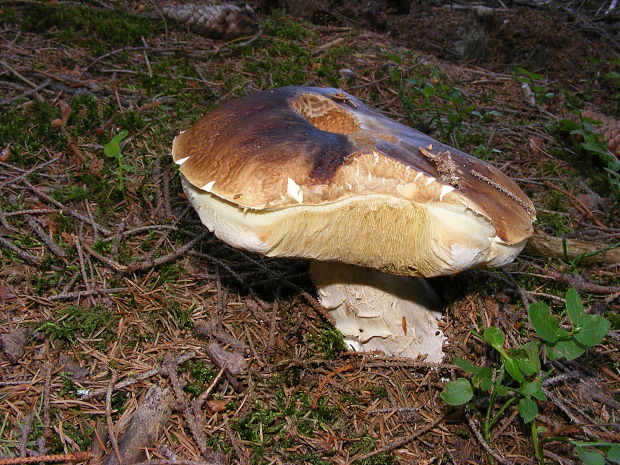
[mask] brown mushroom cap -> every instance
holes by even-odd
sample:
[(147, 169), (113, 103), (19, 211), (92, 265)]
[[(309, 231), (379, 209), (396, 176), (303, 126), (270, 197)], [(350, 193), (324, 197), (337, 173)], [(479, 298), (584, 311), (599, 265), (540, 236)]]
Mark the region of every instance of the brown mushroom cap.
[(465, 153), (439, 142), (420, 132), (387, 118), (349, 94), (330, 88), (286, 87), (261, 92), (223, 104), (174, 139), (173, 156), (181, 171), (187, 193), (207, 226), (226, 241), (243, 248), (273, 256), (297, 256), (369, 266), (394, 274), (430, 276), (450, 273), (474, 266), (499, 266), (513, 259), (531, 234), (535, 207), (515, 183), (497, 169)]

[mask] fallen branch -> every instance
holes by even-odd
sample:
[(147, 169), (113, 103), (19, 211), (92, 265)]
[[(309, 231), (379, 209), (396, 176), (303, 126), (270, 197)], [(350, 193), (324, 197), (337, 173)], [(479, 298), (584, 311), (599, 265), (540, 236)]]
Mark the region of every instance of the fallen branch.
[(573, 276), (567, 275), (551, 270), (546, 270), (546, 272), (550, 278), (568, 285), (580, 291), (591, 293), (604, 294), (608, 294), (620, 292), (620, 287), (616, 286), (604, 286), (592, 283), (579, 276)]
[(83, 291), (79, 291), (59, 294), (48, 297), (48, 300), (52, 301), (61, 300), (71, 300), (83, 297), (99, 294), (101, 295), (115, 293), (120, 293), (129, 291), (129, 288), (103, 288), (101, 289), (94, 289)]
[(173, 390), (175, 398), (179, 406), (183, 416), (198, 448), (203, 457), (210, 457), (212, 452), (207, 444), (206, 437), (202, 429), (202, 415), (198, 416), (190, 408), (185, 399), (183, 388), (178, 376), (176, 360), (171, 357), (167, 356), (164, 364), (165, 374), (169, 377)]
[[(40, 198), (54, 205), (59, 208), (64, 212), (82, 221), (87, 224), (92, 225), (91, 219), (67, 207), (41, 191), (25, 179), (21, 182)], [(94, 227), (107, 236), (111, 234), (110, 230), (97, 224), (94, 224)]]
[(34, 265), (38, 265), (41, 263), (41, 259), (19, 248), (13, 244), (9, 241), (0, 236), (0, 244), (16, 253), (20, 258), (26, 262)]
[(165, 263), (175, 260), (194, 247), (194, 245), (203, 239), (210, 232), (206, 231), (200, 234), (190, 241), (175, 251), (156, 259), (151, 259), (144, 261), (135, 261), (128, 264), (125, 270), (122, 270), (122, 273), (126, 274), (158, 266)]
[[(0, 184), (0, 188), (6, 187), (6, 186), (14, 184), (26, 178), (30, 175), (39, 170), (59, 160), (63, 155), (57, 155), (51, 159), (24, 172), (14, 178), (10, 179), (7, 181)], [(2, 163), (3, 166), (11, 166), (5, 163)]]
[(46, 233), (37, 220), (33, 217), (29, 215), (25, 215), (26, 220), (28, 224), (31, 228), (37, 235), (41, 241), (48, 247), (53, 254), (60, 258), (66, 257), (65, 251), (55, 242), (53, 238), (50, 234)]
[(154, 442), (171, 414), (173, 398), (169, 389), (163, 389), (156, 385), (152, 385), (145, 396), (136, 409), (130, 424), (118, 442), (120, 457), (115, 454), (110, 454), (103, 465), (132, 465), (144, 459), (144, 449)]
[(579, 259), (584, 263), (594, 263), (613, 264), (620, 263), (620, 244), (613, 245), (589, 241), (578, 240), (553, 237), (537, 231), (529, 240), (524, 250), (526, 255), (550, 258), (555, 258), (568, 261)]
[(537, 274), (538, 277), (550, 279), (557, 281), (584, 292), (602, 294), (612, 294), (620, 292), (620, 287), (616, 286), (603, 286), (589, 281), (578, 275), (569, 275), (531, 263), (530, 265), (540, 270), (542, 274)]
[(573, 206), (583, 215), (588, 217), (599, 226), (604, 227), (606, 226), (583, 204), (583, 202), (576, 197), (570, 192), (555, 185), (549, 181), (543, 181), (546, 186), (556, 190), (567, 196), (568, 199)]
[(107, 429), (109, 440), (113, 448), (115, 456), (117, 457), (118, 463), (122, 465), (123, 461), (115, 434), (111, 414), (111, 410), (112, 392), (117, 379), (117, 374), (112, 370), (112, 376), (110, 380), (106, 391), (105, 408), (105, 412)]
[[(157, 366), (157, 367), (135, 376), (129, 377), (119, 382), (114, 385), (114, 390), (118, 390), (132, 385), (139, 381), (149, 378), (158, 374), (162, 371), (163, 365), (161, 364)], [(80, 396), (80, 400), (87, 400), (106, 394), (108, 388), (103, 388), (87, 392)], [(196, 357), (197, 354), (193, 351), (188, 351), (172, 361), (174, 364), (178, 365)]]
[(222, 461), (202, 461), (180, 460), (148, 460), (135, 465), (222, 465)]

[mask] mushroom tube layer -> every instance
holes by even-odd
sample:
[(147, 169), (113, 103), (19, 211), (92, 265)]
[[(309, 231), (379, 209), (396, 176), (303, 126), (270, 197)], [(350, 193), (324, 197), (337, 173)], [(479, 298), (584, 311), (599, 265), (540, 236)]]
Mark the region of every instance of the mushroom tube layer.
[(184, 180), (183, 184), (187, 195), (197, 211), (203, 223), (223, 241), (238, 248), (275, 257), (295, 257), (326, 261), (334, 261), (374, 268), (389, 274), (411, 276), (433, 276), (453, 274), (469, 268), (482, 266), (497, 267), (510, 262), (522, 249), (524, 242), (506, 244), (497, 237), (490, 221), (463, 205), (435, 203), (416, 204), (397, 197), (376, 194), (358, 195), (335, 202), (318, 205), (299, 205), (278, 209), (260, 210), (244, 209), (214, 195), (201, 190)]

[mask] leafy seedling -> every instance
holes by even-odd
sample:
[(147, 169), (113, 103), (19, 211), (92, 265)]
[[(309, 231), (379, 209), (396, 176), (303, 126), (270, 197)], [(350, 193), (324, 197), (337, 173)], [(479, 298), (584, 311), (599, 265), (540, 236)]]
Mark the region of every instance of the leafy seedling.
[(134, 170), (134, 167), (123, 164), (123, 158), (121, 144), (128, 135), (128, 131), (122, 130), (111, 139), (108, 143), (104, 145), (104, 153), (109, 158), (114, 158), (117, 162), (117, 173), (119, 186), (119, 190), (124, 194), (124, 172), (130, 172)]
[[(517, 412), (525, 424), (529, 424), (536, 458), (540, 465), (544, 464), (543, 444), (552, 440), (573, 443), (577, 454), (586, 465), (604, 464), (605, 456), (612, 462), (620, 454), (619, 445), (603, 443), (579, 443), (566, 438), (548, 438), (541, 440), (539, 436), (545, 427), (538, 427), (535, 420), (539, 410), (537, 401), (546, 401), (547, 397), (542, 387), (542, 382), (547, 375), (541, 362), (541, 350), (545, 350), (547, 357), (551, 359), (565, 358), (571, 360), (580, 356), (588, 349), (601, 343), (610, 328), (610, 322), (602, 316), (586, 314), (581, 299), (575, 288), (566, 293), (566, 313), (572, 326), (569, 330), (562, 328), (558, 319), (552, 315), (547, 305), (541, 302), (534, 303), (528, 307), (529, 322), (540, 340), (531, 340), (521, 346), (511, 350), (505, 348), (505, 335), (499, 327), (486, 328), (481, 338), (500, 355), (500, 361), (493, 368), (477, 366), (459, 357), (454, 362), (459, 368), (472, 375), (469, 379), (462, 377), (447, 383), (440, 397), (450, 406), (465, 405), (477, 415), (485, 440), (490, 443), (492, 429), (511, 406), (516, 405)], [(478, 393), (488, 397), (485, 412), (478, 409), (473, 401)], [(489, 462), (494, 464), (494, 459), (489, 455)]]

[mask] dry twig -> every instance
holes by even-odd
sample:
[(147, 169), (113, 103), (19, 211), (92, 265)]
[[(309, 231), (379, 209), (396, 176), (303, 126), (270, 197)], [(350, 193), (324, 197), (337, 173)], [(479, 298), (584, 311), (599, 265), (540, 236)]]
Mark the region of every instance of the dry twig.
[(76, 453), (33, 456), (29, 457), (11, 458), (6, 458), (0, 459), (0, 465), (19, 465), (44, 462), (83, 462), (91, 458), (91, 454), (88, 452), (74, 452)]
[(391, 452), (408, 444), (420, 436), (433, 429), (444, 419), (443, 414), (430, 423), (416, 430), (408, 436), (393, 442), (383, 447), (377, 449), (369, 453), (355, 456), (349, 461), (349, 464), (362, 460), (364, 460), (385, 452)]
[(485, 450), (490, 455), (503, 465), (511, 465), (511, 463), (502, 456), (496, 451), (488, 444), (486, 442), (481, 432), (477, 426), (473, 418), (470, 413), (466, 411), (466, 415), (468, 423), (478, 441)]
[(111, 401), (113, 388), (115, 383), (117, 379), (117, 374), (114, 372), (112, 372), (112, 376), (108, 384), (107, 390), (106, 392), (105, 409), (106, 418), (108, 434), (110, 442), (111, 443), (119, 464), (123, 465), (123, 458), (122, 458), (114, 430), (111, 414)]

